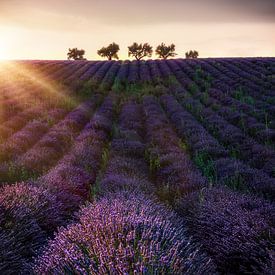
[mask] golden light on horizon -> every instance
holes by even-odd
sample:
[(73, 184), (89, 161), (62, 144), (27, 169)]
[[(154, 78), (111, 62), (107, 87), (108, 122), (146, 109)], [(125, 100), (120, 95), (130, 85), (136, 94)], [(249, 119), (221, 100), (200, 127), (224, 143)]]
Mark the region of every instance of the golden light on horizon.
[(8, 49), (2, 44), (0, 47), (0, 61), (3, 60), (7, 60), (9, 58), (8, 53)]

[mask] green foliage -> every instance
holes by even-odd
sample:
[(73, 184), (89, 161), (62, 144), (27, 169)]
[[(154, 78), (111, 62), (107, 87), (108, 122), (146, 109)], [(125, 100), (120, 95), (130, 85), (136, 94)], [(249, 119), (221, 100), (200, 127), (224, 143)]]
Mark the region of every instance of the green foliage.
[(100, 187), (100, 177), (97, 177), (95, 183), (90, 186), (89, 199), (89, 201), (94, 201), (100, 192), (101, 188)]
[(137, 59), (135, 60), (140, 60), (145, 57), (151, 57), (153, 52), (153, 48), (147, 43), (141, 44), (143, 43), (139, 44), (135, 42), (130, 46), (128, 46), (128, 56), (130, 57), (132, 56)]
[(164, 84), (169, 87), (180, 87), (180, 84), (177, 79), (174, 75), (169, 75), (169, 76), (163, 79)]
[(236, 171), (234, 175), (234, 176), (229, 177), (224, 180), (224, 184), (234, 190), (243, 191), (248, 191), (247, 185), (246, 185), (244, 180), (241, 174), (237, 171)]
[(196, 83), (193, 82), (188, 85), (188, 89), (192, 95), (198, 94), (196, 93), (200, 90), (199, 89)]
[(181, 138), (179, 142), (179, 146), (183, 151), (187, 152), (189, 148), (187, 143), (185, 143)]
[(114, 43), (109, 44), (109, 46), (105, 47), (103, 47), (99, 50), (97, 52), (99, 56), (103, 57), (107, 57), (109, 59), (107, 60), (112, 60), (113, 58), (118, 59), (119, 59), (118, 54), (117, 54), (120, 49), (118, 44), (117, 44), (113, 42)]
[(155, 51), (156, 55), (158, 55), (159, 58), (167, 59), (169, 57), (173, 57), (177, 55), (175, 52), (175, 46), (174, 44), (168, 45), (167, 46), (163, 43), (159, 44), (161, 45), (158, 45)]
[(203, 175), (207, 178), (211, 185), (215, 183), (217, 183), (217, 176), (216, 171), (214, 166), (214, 162), (212, 158), (205, 152), (198, 152), (200, 153), (196, 153), (194, 157), (194, 161), (196, 165), (201, 171)]
[(87, 60), (83, 57), (85, 53), (85, 50), (81, 49), (80, 50), (77, 48), (69, 48), (67, 55), (67, 57), (70, 61), (70, 59), (79, 60)]
[(8, 169), (7, 173), (3, 174), (0, 176), (0, 180), (3, 182), (9, 183), (18, 182), (29, 180), (33, 180), (37, 179), (39, 175), (38, 174), (34, 172), (29, 170), (22, 166), (18, 166), (13, 163), (14, 162), (9, 162), (8, 165)]
[(247, 95), (241, 86), (233, 93), (233, 95), (234, 97), (241, 102), (246, 104), (253, 105), (255, 104), (255, 100), (251, 96)]
[(149, 168), (151, 175), (154, 175), (156, 171), (160, 168), (160, 161), (159, 156), (153, 153), (149, 150), (146, 150), (145, 153), (145, 157), (149, 164)]
[(140, 99), (144, 96), (147, 95), (152, 95), (159, 96), (163, 94), (167, 91), (164, 85), (154, 85), (151, 83), (144, 82), (134, 83), (130, 83), (128, 82), (122, 83), (118, 81), (115, 81), (114, 85), (112, 87), (112, 91), (120, 95), (122, 99), (126, 99), (130, 97), (134, 97), (139, 100)]

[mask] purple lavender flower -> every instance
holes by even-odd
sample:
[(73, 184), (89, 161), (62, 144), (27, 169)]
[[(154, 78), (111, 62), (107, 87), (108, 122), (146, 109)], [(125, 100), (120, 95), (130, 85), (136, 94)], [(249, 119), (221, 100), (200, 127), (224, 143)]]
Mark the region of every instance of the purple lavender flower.
[(43, 274), (52, 273), (62, 273), (65, 269), (69, 272), (102, 274), (109, 273), (127, 273), (135, 271), (139, 273), (152, 273), (195, 274), (215, 273), (214, 267), (210, 259), (201, 253), (197, 247), (190, 242), (184, 230), (173, 213), (157, 203), (141, 194), (124, 193), (108, 194), (99, 201), (83, 209), (79, 215), (80, 223), (60, 229), (55, 239), (49, 243), (43, 254), (37, 260), (34, 269), (35, 273)]
[(202, 244), (202, 249), (205, 249), (213, 259), (217, 265), (218, 271), (222, 273), (243, 274), (251, 273), (256, 274), (268, 274), (264, 270), (272, 267), (272, 238), (274, 238), (274, 205), (258, 198), (233, 192), (226, 188), (212, 188), (199, 191), (188, 196), (178, 202), (177, 211), (186, 219), (188, 230), (197, 242)]

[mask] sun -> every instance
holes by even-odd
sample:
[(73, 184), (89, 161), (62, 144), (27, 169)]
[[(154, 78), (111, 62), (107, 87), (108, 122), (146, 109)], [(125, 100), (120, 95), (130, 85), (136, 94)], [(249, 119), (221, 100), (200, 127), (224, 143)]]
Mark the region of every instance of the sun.
[(7, 49), (6, 49), (2, 46), (0, 44), (0, 60), (7, 60), (8, 58), (8, 53)]

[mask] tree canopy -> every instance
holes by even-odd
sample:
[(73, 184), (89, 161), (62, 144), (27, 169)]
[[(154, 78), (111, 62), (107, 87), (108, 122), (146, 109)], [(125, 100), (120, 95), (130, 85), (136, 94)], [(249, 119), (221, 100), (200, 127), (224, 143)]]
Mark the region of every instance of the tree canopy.
[(98, 55), (102, 57), (106, 57), (109, 59), (107, 60), (112, 60), (112, 58), (119, 59), (118, 54), (117, 54), (120, 49), (118, 44), (117, 44), (113, 42), (113, 43), (106, 47), (102, 47), (101, 49), (97, 51)]
[(153, 48), (148, 43), (140, 44), (139, 44), (135, 42), (130, 46), (128, 46), (128, 56), (130, 57), (132, 56), (136, 58), (136, 60), (140, 60), (145, 57), (151, 57), (153, 52)]
[(198, 58), (199, 54), (198, 51), (194, 50), (195, 51), (191, 50), (190, 51), (185, 53), (186, 58), (189, 58), (187, 59), (192, 58)]
[(80, 50), (77, 48), (69, 48), (67, 55), (68, 60), (72, 59), (77, 60), (87, 60), (84, 58), (85, 50), (81, 49)]
[(158, 45), (155, 51), (156, 55), (160, 56), (158, 57), (160, 58), (167, 59), (169, 57), (173, 57), (178, 54), (175, 53), (175, 46), (174, 44), (168, 45), (167, 46), (163, 43), (160, 44), (162, 45)]

